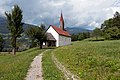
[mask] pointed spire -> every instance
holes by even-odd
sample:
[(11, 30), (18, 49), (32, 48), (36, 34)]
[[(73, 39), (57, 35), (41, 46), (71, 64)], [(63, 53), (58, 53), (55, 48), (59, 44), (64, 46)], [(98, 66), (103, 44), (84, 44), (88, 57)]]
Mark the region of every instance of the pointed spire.
[(62, 13), (62, 9), (61, 11), (60, 22), (60, 27), (63, 31), (64, 29), (64, 21)]

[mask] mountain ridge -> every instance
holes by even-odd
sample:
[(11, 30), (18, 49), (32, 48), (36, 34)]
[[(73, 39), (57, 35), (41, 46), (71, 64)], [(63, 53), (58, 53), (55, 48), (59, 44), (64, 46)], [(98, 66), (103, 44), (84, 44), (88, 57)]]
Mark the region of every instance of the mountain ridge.
[[(66, 27), (65, 29), (71, 34), (76, 34), (82, 32), (91, 32), (93, 30), (90, 30), (78, 27)], [(5, 34), (9, 33), (9, 30), (7, 28), (7, 22), (6, 18), (0, 16), (0, 33)], [(31, 24), (24, 23), (23, 28), (24, 31), (30, 27), (28, 26), (35, 26)]]

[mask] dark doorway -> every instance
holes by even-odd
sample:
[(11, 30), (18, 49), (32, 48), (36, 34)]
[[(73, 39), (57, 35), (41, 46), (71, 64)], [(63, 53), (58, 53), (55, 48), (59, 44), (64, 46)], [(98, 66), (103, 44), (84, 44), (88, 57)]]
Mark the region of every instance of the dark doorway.
[(48, 41), (48, 47), (51, 46), (56, 46), (56, 41)]

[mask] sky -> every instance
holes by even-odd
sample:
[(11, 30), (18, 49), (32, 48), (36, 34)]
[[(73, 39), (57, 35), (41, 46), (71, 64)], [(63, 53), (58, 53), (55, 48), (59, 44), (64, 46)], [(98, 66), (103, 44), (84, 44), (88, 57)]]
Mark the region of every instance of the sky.
[(0, 16), (5, 16), (4, 13), (6, 11), (11, 11), (12, 7), (16, 4), (22, 9), (23, 13), (23, 21), (26, 23), (38, 25), (42, 24), (41, 23), (46, 25), (47, 26), (52, 25), (59, 26), (59, 20), (61, 12), (62, 11), (65, 23), (65, 27), (77, 27), (89, 29), (93, 29), (100, 26), (104, 21), (105, 20), (111, 18), (116, 11), (120, 11), (119, 5), (120, 1), (120, 0), (0, 0)]

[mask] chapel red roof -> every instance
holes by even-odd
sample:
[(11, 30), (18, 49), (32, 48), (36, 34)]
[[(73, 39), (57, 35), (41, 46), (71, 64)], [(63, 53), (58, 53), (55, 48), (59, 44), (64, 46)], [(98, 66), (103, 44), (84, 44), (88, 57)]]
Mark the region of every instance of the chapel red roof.
[(50, 25), (57, 33), (64, 36), (71, 37), (71, 36), (68, 32), (61, 29), (55, 26), (51, 25)]

